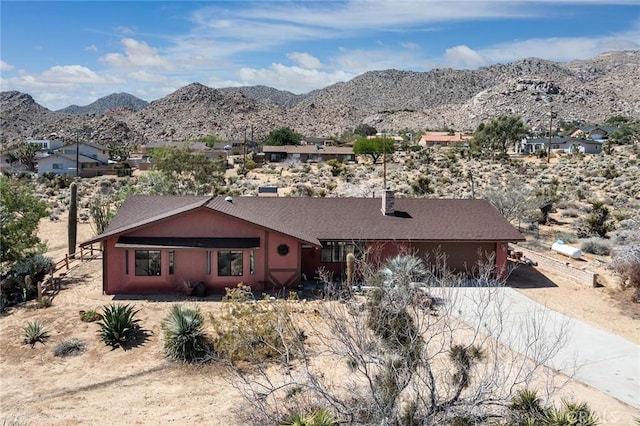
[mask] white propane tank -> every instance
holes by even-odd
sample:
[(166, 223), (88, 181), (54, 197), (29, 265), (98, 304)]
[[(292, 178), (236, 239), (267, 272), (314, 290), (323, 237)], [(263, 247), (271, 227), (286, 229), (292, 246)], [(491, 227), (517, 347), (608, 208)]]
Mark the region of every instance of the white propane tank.
[(582, 254), (581, 250), (575, 247), (570, 246), (566, 244), (563, 241), (559, 240), (552, 244), (551, 249), (556, 252), (572, 258), (577, 259), (581, 258)]

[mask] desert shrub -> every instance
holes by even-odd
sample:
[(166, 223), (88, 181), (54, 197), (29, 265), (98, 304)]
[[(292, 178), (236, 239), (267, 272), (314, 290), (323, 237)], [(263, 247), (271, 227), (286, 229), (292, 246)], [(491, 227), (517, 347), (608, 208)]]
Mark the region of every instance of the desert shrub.
[(247, 160), (244, 165), (244, 168), (247, 170), (253, 170), (258, 167), (258, 164), (252, 159), (247, 159)]
[(86, 351), (86, 343), (78, 338), (72, 338), (61, 341), (53, 350), (54, 356), (62, 357), (73, 356), (79, 355)]
[(562, 211), (561, 216), (564, 217), (575, 218), (579, 217), (580, 212), (576, 209), (572, 208), (573, 209), (567, 209)]
[(619, 249), (614, 253), (612, 261), (608, 267), (616, 272), (622, 280), (623, 288), (630, 287), (636, 289), (633, 297), (633, 301), (640, 302), (640, 233), (630, 237), (624, 246)]
[(135, 314), (139, 311), (134, 311), (133, 306), (127, 304), (125, 305), (114, 304), (109, 306), (105, 306), (103, 310), (102, 317), (99, 324), (100, 328), (99, 332), (102, 339), (105, 343), (113, 348), (119, 347), (124, 347), (124, 345), (137, 337), (140, 331), (139, 324), (139, 319), (135, 319)]
[(563, 232), (559, 232), (555, 234), (555, 239), (557, 240), (555, 241), (560, 240), (566, 243), (574, 243), (578, 242), (578, 239), (576, 235), (572, 233)]
[(42, 296), (41, 300), (38, 303), (38, 307), (43, 309), (48, 308), (52, 306), (52, 297), (45, 295), (46, 296)]
[(26, 326), (22, 328), (23, 334), (23, 343), (28, 344), (33, 348), (35, 344), (39, 342), (44, 344), (49, 337), (48, 333), (44, 324), (37, 320), (29, 321)]
[(86, 322), (94, 322), (99, 320), (102, 319), (102, 315), (94, 310), (90, 310), (86, 311), (80, 311), (80, 317), (81, 321)]
[(589, 253), (597, 255), (609, 255), (611, 251), (611, 243), (608, 241), (597, 237), (594, 237), (581, 240), (581, 250), (586, 253)]
[(164, 336), (164, 346), (165, 354), (171, 359), (180, 362), (189, 363), (202, 361), (206, 359), (210, 351), (210, 346), (204, 328), (204, 319), (199, 309), (174, 305), (168, 316), (162, 321), (161, 326)]
[(217, 335), (213, 343), (216, 355), (221, 359), (234, 364), (244, 361), (249, 362), (260, 362), (271, 360), (291, 359), (300, 354), (301, 334), (293, 324), (287, 301), (281, 300), (272, 301), (268, 299), (257, 301), (250, 300), (245, 288), (239, 286), (234, 289), (228, 289), (224, 299), (228, 307), (220, 317), (209, 315)]

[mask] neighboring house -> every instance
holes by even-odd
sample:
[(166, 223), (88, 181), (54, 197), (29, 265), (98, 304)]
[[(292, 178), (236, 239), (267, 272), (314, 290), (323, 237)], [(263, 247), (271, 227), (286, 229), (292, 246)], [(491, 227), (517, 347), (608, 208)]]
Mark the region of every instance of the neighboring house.
[(55, 150), (54, 153), (58, 153), (69, 156), (75, 156), (77, 149), (80, 156), (84, 156), (96, 160), (100, 164), (108, 164), (109, 158), (109, 154), (107, 148), (102, 146), (86, 142), (81, 142), (77, 143), (69, 143)]
[(271, 162), (293, 161), (310, 162), (322, 162), (331, 159), (335, 159), (339, 161), (356, 161), (356, 157), (351, 146), (308, 145), (294, 145), (272, 146), (264, 145), (263, 150), (266, 161)]
[(577, 128), (572, 132), (570, 136), (575, 138), (597, 140), (603, 140), (608, 138), (609, 134), (618, 129), (618, 127), (614, 126), (582, 126)]
[(417, 144), (423, 147), (439, 145), (446, 146), (468, 143), (474, 138), (470, 135), (466, 135), (458, 132), (452, 134), (448, 132), (425, 132), (421, 137)]
[(599, 140), (583, 139), (575, 138), (571, 137), (567, 138), (561, 137), (552, 137), (550, 141), (549, 138), (541, 138), (523, 139), (521, 142), (519, 152), (525, 154), (531, 154), (540, 151), (546, 152), (549, 148), (549, 143), (551, 143), (551, 152), (575, 153), (579, 152), (587, 154), (598, 154), (602, 152), (602, 146), (603, 142)]
[(59, 139), (28, 139), (27, 142), (28, 144), (37, 146), (39, 151), (43, 151), (45, 152), (52, 153), (56, 150), (62, 147), (64, 144), (63, 140)]
[(76, 157), (75, 152), (73, 155), (69, 155), (60, 153), (56, 153), (37, 159), (37, 169), (38, 175), (49, 174), (76, 176), (77, 175), (76, 168), (79, 167), (79, 175), (83, 177), (94, 176), (96, 175), (90, 171), (92, 169), (100, 165), (99, 161), (93, 158), (82, 155)]
[(209, 291), (221, 292), (242, 282), (255, 290), (294, 288), (303, 281), (315, 277), (321, 267), (339, 281), (345, 274), (347, 252), (367, 253), (369, 261), (378, 263), (399, 253), (413, 253), (424, 256), (438, 251), (448, 257), (448, 266), (458, 271), (471, 271), (481, 256), (490, 256), (500, 274), (506, 272), (508, 242), (525, 241), (524, 237), (486, 200), (440, 199), (394, 199), (392, 191), (386, 191), (382, 199), (368, 198), (220, 197), (131, 196), (123, 204), (104, 233), (82, 243), (84, 247), (100, 242), (103, 247), (103, 291), (108, 294), (177, 292), (185, 281), (205, 283)]

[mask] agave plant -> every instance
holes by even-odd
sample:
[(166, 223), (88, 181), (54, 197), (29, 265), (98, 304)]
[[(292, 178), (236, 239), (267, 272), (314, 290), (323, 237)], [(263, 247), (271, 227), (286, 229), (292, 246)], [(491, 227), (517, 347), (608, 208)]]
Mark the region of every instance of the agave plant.
[(27, 323), (27, 324), (23, 329), (23, 340), (25, 344), (29, 344), (33, 348), (35, 344), (39, 342), (44, 344), (49, 337), (44, 324), (39, 321), (35, 320)]
[(125, 343), (137, 337), (139, 330), (139, 319), (134, 318), (138, 311), (134, 311), (133, 306), (126, 304), (127, 305), (114, 304), (103, 308), (102, 318), (99, 323), (100, 327), (99, 333), (105, 344), (115, 348), (119, 346), (124, 347)]
[(210, 346), (204, 328), (204, 319), (199, 309), (174, 305), (167, 317), (162, 321), (161, 325), (164, 335), (164, 347), (166, 355), (170, 358), (176, 361), (190, 363), (204, 360), (209, 351)]

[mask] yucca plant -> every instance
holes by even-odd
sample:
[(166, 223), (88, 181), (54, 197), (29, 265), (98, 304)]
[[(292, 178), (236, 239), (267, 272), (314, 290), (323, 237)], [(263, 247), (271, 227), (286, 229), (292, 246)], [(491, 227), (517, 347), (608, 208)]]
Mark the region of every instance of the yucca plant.
[(133, 306), (126, 304), (127, 305), (114, 304), (103, 308), (102, 318), (99, 323), (100, 327), (99, 333), (106, 345), (110, 345), (112, 348), (123, 347), (127, 342), (136, 338), (140, 330), (139, 325), (139, 319), (135, 319), (135, 314), (139, 311), (134, 311)]
[(306, 415), (299, 413), (292, 413), (287, 416), (281, 424), (283, 426), (332, 426), (337, 424), (337, 420), (329, 410), (322, 408), (320, 408)]
[(174, 305), (167, 317), (163, 319), (161, 325), (164, 335), (164, 347), (166, 355), (175, 361), (189, 363), (203, 361), (209, 352), (210, 345), (204, 329), (204, 319), (199, 309)]
[(536, 424), (536, 422), (540, 423), (545, 417), (547, 413), (547, 409), (543, 405), (541, 400), (538, 396), (536, 390), (526, 388), (524, 389), (520, 389), (511, 402), (510, 407), (518, 421), (518, 424), (525, 426)]
[(23, 329), (23, 340), (25, 344), (29, 344), (33, 348), (35, 344), (39, 342), (44, 344), (49, 337), (44, 324), (38, 320), (34, 320), (27, 323), (27, 324)]

